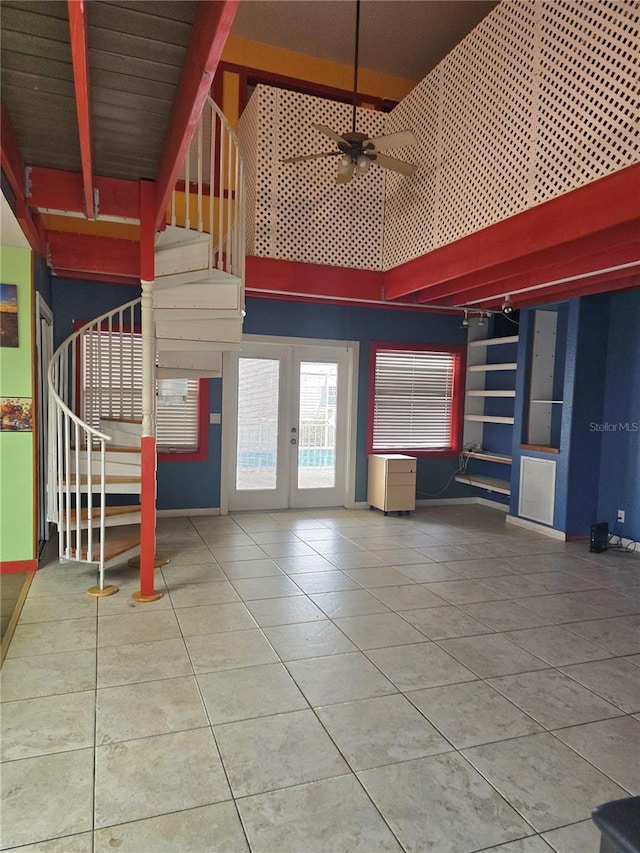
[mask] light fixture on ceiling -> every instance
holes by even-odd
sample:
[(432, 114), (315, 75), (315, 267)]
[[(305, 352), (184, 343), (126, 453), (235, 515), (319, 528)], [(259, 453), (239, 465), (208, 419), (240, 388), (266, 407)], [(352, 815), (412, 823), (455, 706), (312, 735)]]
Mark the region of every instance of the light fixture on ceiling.
[(506, 295), (501, 307), (503, 313), (508, 314), (512, 313), (514, 309), (511, 299), (510, 295)]
[(371, 163), (408, 177), (415, 173), (418, 166), (382, 153), (390, 149), (404, 148), (416, 145), (417, 141), (413, 133), (409, 130), (400, 131), (371, 138), (366, 134), (356, 130), (357, 105), (358, 101), (358, 71), (360, 12), (360, 0), (356, 0), (354, 68), (354, 78), (352, 104), (352, 130), (340, 135), (327, 125), (313, 124), (315, 129), (336, 143), (338, 149), (312, 154), (284, 158), (283, 163), (294, 163), (328, 157), (339, 156), (336, 182), (340, 184), (348, 183), (353, 177), (361, 176), (368, 172)]
[(462, 321), (462, 327), (468, 327), (470, 326), (470, 322), (467, 309), (464, 312), (464, 317)]
[(355, 163), (355, 175), (362, 174), (368, 171), (371, 161), (365, 154), (360, 154), (362, 155), (357, 156)]
[(347, 154), (345, 154), (338, 160), (338, 175), (344, 175), (351, 174), (352, 168), (353, 166), (351, 157)]

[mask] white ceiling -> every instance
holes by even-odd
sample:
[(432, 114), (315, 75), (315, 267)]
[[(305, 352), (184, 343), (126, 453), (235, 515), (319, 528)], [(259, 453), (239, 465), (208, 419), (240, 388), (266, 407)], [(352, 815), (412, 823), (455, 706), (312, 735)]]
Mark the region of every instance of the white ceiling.
[[(498, 3), (493, 0), (361, 0), (360, 20), (359, 66), (416, 81), (423, 79)], [(354, 61), (356, 0), (241, 0), (231, 34), (315, 57), (352, 65)]]
[(29, 248), (29, 244), (21, 229), (9, 204), (3, 193), (0, 193), (0, 245), (10, 247)]

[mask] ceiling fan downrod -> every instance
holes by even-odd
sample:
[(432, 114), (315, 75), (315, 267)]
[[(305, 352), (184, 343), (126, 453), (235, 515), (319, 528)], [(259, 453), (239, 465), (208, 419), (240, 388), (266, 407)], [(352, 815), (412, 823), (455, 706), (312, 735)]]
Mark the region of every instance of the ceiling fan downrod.
[(354, 70), (353, 94), (352, 113), (352, 133), (356, 133), (356, 120), (357, 98), (358, 72), (359, 44), (359, 33), (360, 11), (360, 0), (356, 0), (356, 13), (355, 36)]

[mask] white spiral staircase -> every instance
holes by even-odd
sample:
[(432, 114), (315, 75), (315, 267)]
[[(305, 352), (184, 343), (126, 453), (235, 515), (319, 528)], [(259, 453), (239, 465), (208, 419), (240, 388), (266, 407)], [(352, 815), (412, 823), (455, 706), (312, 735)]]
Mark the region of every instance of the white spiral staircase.
[(217, 105), (208, 98), (171, 202), (168, 227), (156, 236), (154, 283), (143, 283), (143, 296), (95, 319), (69, 337), (54, 353), (49, 369), (48, 520), (57, 524), (60, 562), (86, 563), (96, 567), (97, 583), (88, 594), (98, 596), (118, 591), (104, 585), (105, 568), (140, 551), (140, 535), (119, 536), (116, 527), (141, 523), (141, 439), (144, 423), (154, 425), (157, 380), (220, 377), (223, 351), (240, 347), (244, 306), (245, 227), (243, 166), (235, 134)]

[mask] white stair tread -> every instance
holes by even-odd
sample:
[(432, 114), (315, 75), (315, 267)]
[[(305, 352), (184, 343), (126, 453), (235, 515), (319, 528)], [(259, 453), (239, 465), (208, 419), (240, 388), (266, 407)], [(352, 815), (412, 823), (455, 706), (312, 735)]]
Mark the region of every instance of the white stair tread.
[(160, 251), (178, 245), (182, 245), (190, 243), (205, 242), (211, 241), (211, 235), (205, 232), (200, 232), (194, 229), (187, 229), (183, 227), (169, 225), (156, 236), (155, 247), (156, 251)]
[[(169, 352), (179, 352), (185, 350), (191, 351), (214, 352), (234, 350), (240, 350), (242, 345), (241, 342), (194, 340), (173, 339), (165, 338), (159, 344), (159, 349), (165, 354)], [(165, 366), (172, 366), (167, 364)]]
[(242, 314), (240, 308), (230, 307), (231, 308), (224, 307), (212, 308), (200, 306), (178, 306), (173, 308), (155, 308), (154, 314), (156, 319), (156, 328), (158, 323), (166, 323), (170, 324), (183, 321), (191, 324), (195, 321), (200, 321), (231, 320), (242, 321)]
[(200, 369), (194, 369), (183, 367), (157, 367), (157, 378), (162, 379), (168, 379), (172, 378), (181, 379), (193, 379), (222, 378), (222, 368)]
[(222, 341), (239, 342), (242, 334), (242, 317), (235, 316), (230, 318), (214, 320), (202, 320), (198, 319), (184, 320), (156, 320), (156, 337), (159, 349), (163, 347), (162, 341), (166, 339), (193, 341)]
[(222, 371), (222, 352), (218, 350), (212, 352), (200, 350), (186, 349), (187, 348), (177, 351), (172, 351), (166, 352), (162, 350), (158, 352), (158, 368), (185, 368), (195, 370), (207, 370)]

